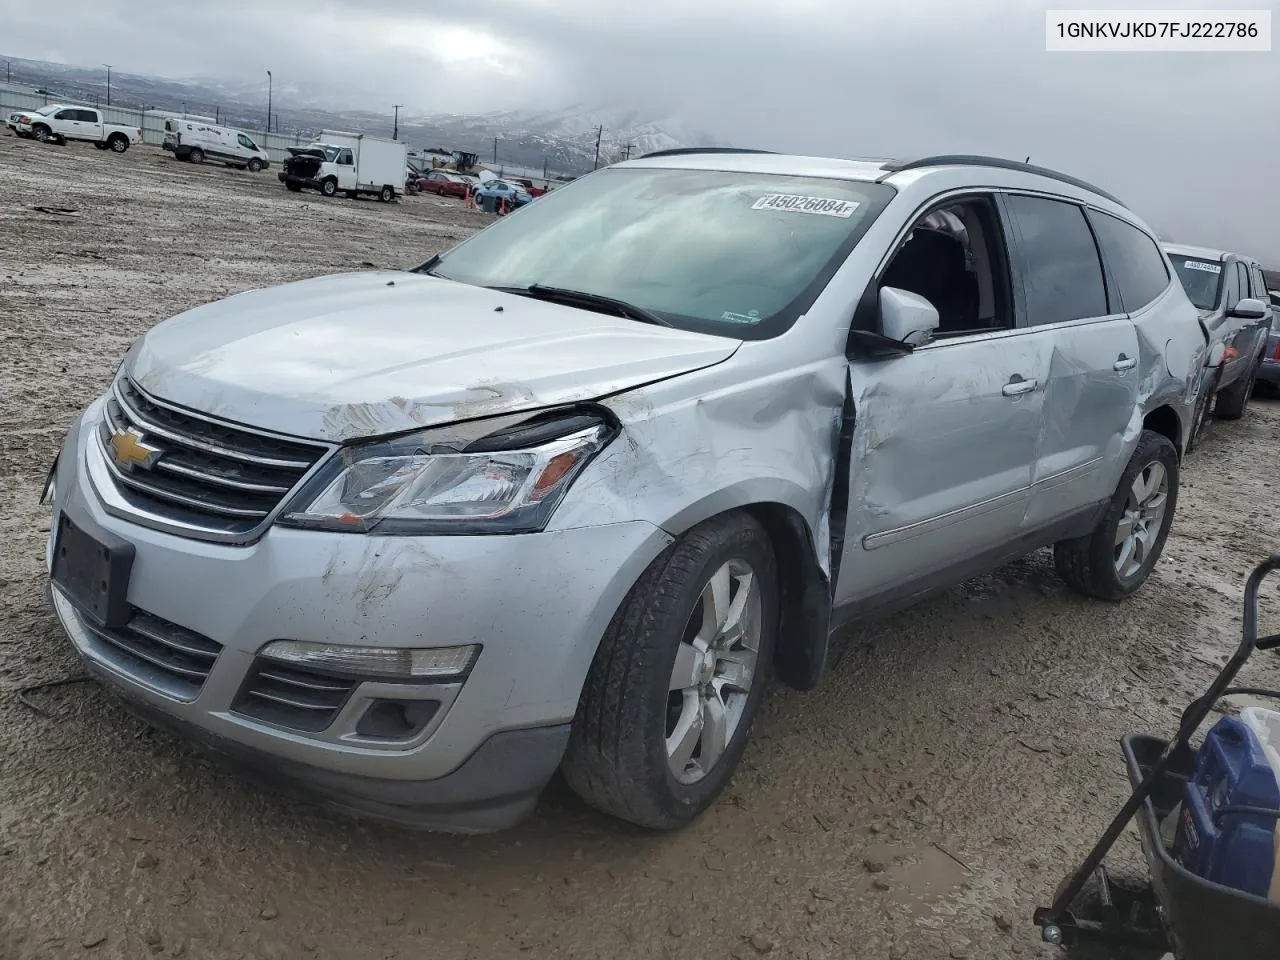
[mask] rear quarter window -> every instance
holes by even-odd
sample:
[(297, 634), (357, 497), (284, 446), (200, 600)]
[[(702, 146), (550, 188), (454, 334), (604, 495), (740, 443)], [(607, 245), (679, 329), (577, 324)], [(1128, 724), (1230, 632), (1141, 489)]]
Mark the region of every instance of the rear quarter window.
[(1169, 285), (1170, 278), (1164, 257), (1156, 241), (1143, 231), (1119, 218), (1096, 211), (1090, 211), (1090, 217), (1126, 313), (1132, 313), (1141, 310), (1160, 296)]

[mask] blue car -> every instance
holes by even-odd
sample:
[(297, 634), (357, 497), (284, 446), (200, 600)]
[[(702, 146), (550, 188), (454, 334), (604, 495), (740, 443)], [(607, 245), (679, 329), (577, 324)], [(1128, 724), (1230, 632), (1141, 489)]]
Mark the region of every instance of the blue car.
[(475, 203), (483, 206), (486, 198), (491, 197), (497, 200), (505, 200), (508, 209), (518, 208), (532, 201), (533, 197), (528, 192), (521, 188), (501, 180), (496, 179), (485, 182), (474, 194)]

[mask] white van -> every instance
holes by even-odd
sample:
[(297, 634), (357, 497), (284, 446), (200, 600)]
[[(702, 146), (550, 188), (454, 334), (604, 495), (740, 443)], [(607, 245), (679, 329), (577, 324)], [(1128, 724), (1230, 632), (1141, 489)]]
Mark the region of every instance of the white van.
[(163, 149), (173, 152), (177, 159), (200, 163), (207, 159), (254, 172), (264, 169), (270, 165), (268, 153), (243, 132), (192, 117), (176, 118), (165, 119)]

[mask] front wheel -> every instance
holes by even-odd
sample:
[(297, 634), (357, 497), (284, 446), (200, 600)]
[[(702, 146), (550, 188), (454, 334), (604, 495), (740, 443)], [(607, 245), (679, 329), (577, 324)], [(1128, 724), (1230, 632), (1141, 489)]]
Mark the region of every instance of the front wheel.
[(251, 173), (258, 173), (263, 169), (263, 165), (261, 161), (255, 158), (249, 161), (246, 168)]
[(321, 184), (321, 193), (326, 197), (333, 197), (337, 191), (337, 184), (335, 180), (331, 179), (326, 179)]
[(1233, 383), (1218, 394), (1214, 414), (1224, 420), (1239, 420), (1245, 413), (1252, 395), (1254, 383), (1260, 362), (1260, 356), (1252, 362), (1247, 370)]
[(57, 141), (50, 127), (41, 125), (33, 128), (32, 133), (33, 137), (38, 140), (45, 143), (51, 143)]
[(590, 804), (614, 816), (652, 829), (669, 829), (689, 823), (715, 800), (733, 773), (745, 749), (751, 723), (767, 687), (778, 622), (779, 594), (776, 560), (767, 532), (751, 516), (736, 512), (709, 520), (685, 534), (646, 570), (621, 605), (600, 644), (583, 689), (562, 769), (570, 786)]
[(1117, 600), (1130, 595), (1145, 583), (1160, 556), (1174, 517), (1179, 486), (1179, 465), (1176, 449), (1169, 439), (1153, 431), (1143, 430), (1133, 455), (1108, 506), (1092, 534), (1075, 540), (1061, 541), (1055, 545), (1055, 564), (1061, 578), (1076, 591), (1096, 599)]

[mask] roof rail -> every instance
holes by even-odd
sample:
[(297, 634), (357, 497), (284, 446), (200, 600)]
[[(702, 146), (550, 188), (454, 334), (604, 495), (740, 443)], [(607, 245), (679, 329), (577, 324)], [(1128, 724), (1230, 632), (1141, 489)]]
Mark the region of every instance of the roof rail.
[(886, 175), (909, 170), (940, 166), (984, 166), (1029, 173), (1064, 182), (1101, 196), (1121, 206), (1126, 205), (1115, 196), (1081, 179), (1047, 168), (1027, 163), (1000, 158), (977, 155), (941, 155), (906, 161), (888, 161), (881, 166), (888, 171)]
[(688, 148), (675, 148), (648, 153), (636, 159), (644, 159), (686, 155), (707, 154), (771, 154), (775, 151), (745, 148), (727, 147), (690, 147)]

